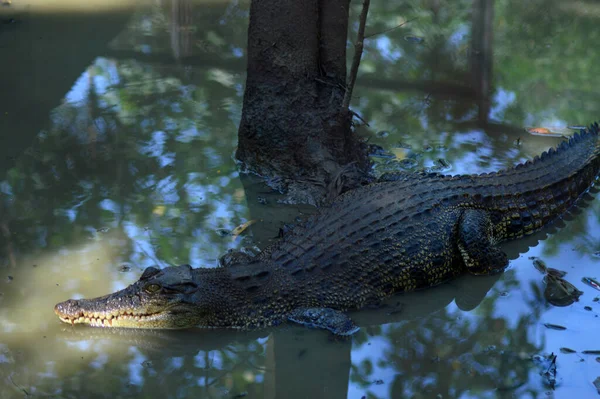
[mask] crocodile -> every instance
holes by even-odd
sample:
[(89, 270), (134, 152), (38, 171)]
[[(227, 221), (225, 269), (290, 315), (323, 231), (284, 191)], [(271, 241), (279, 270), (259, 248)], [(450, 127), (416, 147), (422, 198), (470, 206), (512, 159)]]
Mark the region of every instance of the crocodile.
[(504, 241), (530, 235), (559, 218), (589, 191), (600, 174), (600, 145), (598, 123), (594, 123), (559, 145), (526, 162), (506, 170), (475, 175), (448, 175), (425, 173), (400, 173), (383, 177), (378, 181), (343, 194), (254, 257), (239, 253), (225, 266), (214, 268), (192, 268), (188, 265), (146, 269), (137, 282), (120, 291), (94, 299), (71, 299), (55, 305), (55, 312), (63, 322), (108, 327), (174, 329), (196, 327), (254, 329), (275, 326), (288, 321), (329, 330), (338, 335), (350, 335), (359, 329), (345, 312), (376, 305), (392, 294), (436, 286), (462, 274), (487, 275), (503, 272), (510, 261), (498, 244)]

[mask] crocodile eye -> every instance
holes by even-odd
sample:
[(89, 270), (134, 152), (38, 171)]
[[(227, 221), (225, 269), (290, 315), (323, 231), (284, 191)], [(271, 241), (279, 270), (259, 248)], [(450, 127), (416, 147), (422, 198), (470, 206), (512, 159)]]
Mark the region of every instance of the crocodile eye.
[(144, 288), (144, 290), (148, 293), (154, 293), (160, 290), (161, 288), (161, 286), (153, 283), (154, 284), (147, 284)]

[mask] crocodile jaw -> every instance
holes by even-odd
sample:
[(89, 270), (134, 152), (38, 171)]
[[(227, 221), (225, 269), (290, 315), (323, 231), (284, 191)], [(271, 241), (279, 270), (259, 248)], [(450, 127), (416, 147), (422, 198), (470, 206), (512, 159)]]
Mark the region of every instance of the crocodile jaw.
[(144, 313), (143, 311), (120, 309), (109, 311), (91, 311), (94, 300), (82, 300), (70, 300), (59, 303), (53, 309), (61, 321), (70, 324), (83, 324), (95, 327), (112, 327), (135, 328), (179, 328), (168, 324), (168, 312), (164, 311), (155, 313)]

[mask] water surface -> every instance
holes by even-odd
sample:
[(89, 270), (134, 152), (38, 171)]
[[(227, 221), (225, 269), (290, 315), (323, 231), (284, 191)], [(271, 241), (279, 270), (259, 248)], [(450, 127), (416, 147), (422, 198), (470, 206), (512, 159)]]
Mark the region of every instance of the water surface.
[[(528, 239), (505, 245), (512, 264), (502, 276), (460, 279), (432, 290), (390, 298), (389, 308), (352, 314), (363, 329), (349, 341), (334, 340), (327, 333), (290, 326), (257, 332), (187, 331), (117, 331), (61, 325), (51, 308), (62, 299), (103, 295), (134, 282), (145, 267), (188, 263), (195, 267), (216, 267), (219, 257), (231, 248), (255, 251), (273, 241), (281, 225), (311, 211), (310, 207), (285, 205), (263, 185), (238, 173), (234, 157), (243, 93), (248, 2), (233, 1), (167, 1), (94, 3), (94, 7), (77, 2), (28, 1), (0, 8), (0, 297), (0, 397), (111, 398), (149, 397), (264, 398), (487, 398), (595, 396), (593, 382), (600, 374), (600, 362), (580, 351), (600, 349), (595, 333), (600, 326), (598, 292), (580, 281), (582, 277), (600, 278), (600, 201), (589, 201), (561, 223)], [(371, 126), (357, 126), (361, 133), (387, 152), (374, 157), (374, 172), (431, 168), (449, 173), (482, 173), (510, 167), (560, 143), (561, 139), (528, 135), (526, 127), (566, 128), (598, 119), (600, 79), (597, 75), (600, 9), (591, 1), (495, 1), (492, 9), (474, 8), (473, 1), (372, 3), (365, 53), (353, 107)], [(551, 267), (568, 271), (566, 278), (584, 293), (579, 302), (561, 309), (544, 301), (542, 277), (529, 257), (540, 257)], [(555, 390), (548, 383), (548, 366), (535, 361), (557, 353)], [(229, 234), (237, 226), (250, 221), (256, 222), (238, 237)], [(544, 323), (561, 324), (566, 330), (547, 329)], [(378, 34), (409, 20), (403, 27)], [(579, 353), (561, 353), (565, 346)]]

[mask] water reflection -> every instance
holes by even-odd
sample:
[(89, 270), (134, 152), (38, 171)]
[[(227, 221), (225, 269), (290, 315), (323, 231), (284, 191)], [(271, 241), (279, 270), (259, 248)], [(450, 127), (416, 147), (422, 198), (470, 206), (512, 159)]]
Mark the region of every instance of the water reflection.
[[(10, 167), (0, 175), (0, 397), (263, 397), (267, 398), (344, 397), (359, 398), (536, 397), (550, 391), (530, 356), (570, 347), (575, 350), (598, 349), (593, 331), (598, 327), (596, 292), (578, 281), (591, 275), (597, 261), (600, 206), (596, 200), (569, 218), (561, 229), (552, 228), (525, 240), (506, 245), (512, 259), (510, 270), (497, 278), (465, 278), (432, 290), (391, 298), (386, 308), (352, 314), (363, 330), (350, 341), (335, 341), (325, 333), (292, 326), (256, 332), (216, 331), (110, 331), (61, 325), (51, 311), (53, 304), (65, 298), (102, 295), (132, 283), (146, 266), (189, 263), (196, 267), (214, 267), (226, 250), (265, 245), (274, 239), (283, 222), (291, 222), (311, 208), (279, 204), (277, 195), (248, 177), (240, 179), (233, 158), (242, 93), (247, 4), (235, 1), (199, 3), (173, 0), (138, 6), (110, 39), (109, 49), (99, 48), (59, 97), (48, 89), (45, 101), (54, 103), (50, 115), (40, 108), (45, 129), (21, 133), (39, 135), (23, 154), (17, 146), (1, 146), (2, 159), (11, 156)], [(415, 1), (372, 5), (370, 28), (376, 34), (418, 16), (406, 26), (369, 39), (354, 108), (372, 125), (363, 132), (394, 155), (393, 162), (376, 166), (376, 171), (395, 170), (402, 159), (412, 159), (414, 169), (432, 167), (441, 158), (449, 162), (452, 173), (480, 173), (508, 167), (558, 143), (561, 139), (526, 136), (524, 125), (586, 123), (594, 119), (600, 101), (590, 88), (596, 86), (594, 42), (597, 14), (580, 12), (591, 6), (563, 7), (561, 2), (527, 3), (497, 0), (494, 10), (494, 66), (489, 99), (478, 98), (485, 90), (472, 84), (470, 31), (475, 21), (470, 0), (447, 4)], [(566, 308), (552, 308), (539, 297), (540, 275), (531, 265), (530, 256), (541, 256), (549, 266), (569, 271), (567, 278), (585, 293), (578, 302)], [(557, 395), (591, 395), (598, 368), (592, 356), (559, 355)], [(258, 220), (238, 238), (222, 233), (250, 220)], [(566, 331), (546, 330), (543, 323), (564, 324)], [(482, 101), (489, 101), (489, 112), (480, 116)], [(422, 42), (403, 40), (408, 35), (423, 38)], [(21, 132), (23, 125), (10, 125), (9, 131)], [(48, 70), (47, 76), (61, 75), (58, 70)], [(18, 28), (10, 31), (18, 41)], [(0, 46), (6, 36), (0, 29)]]

